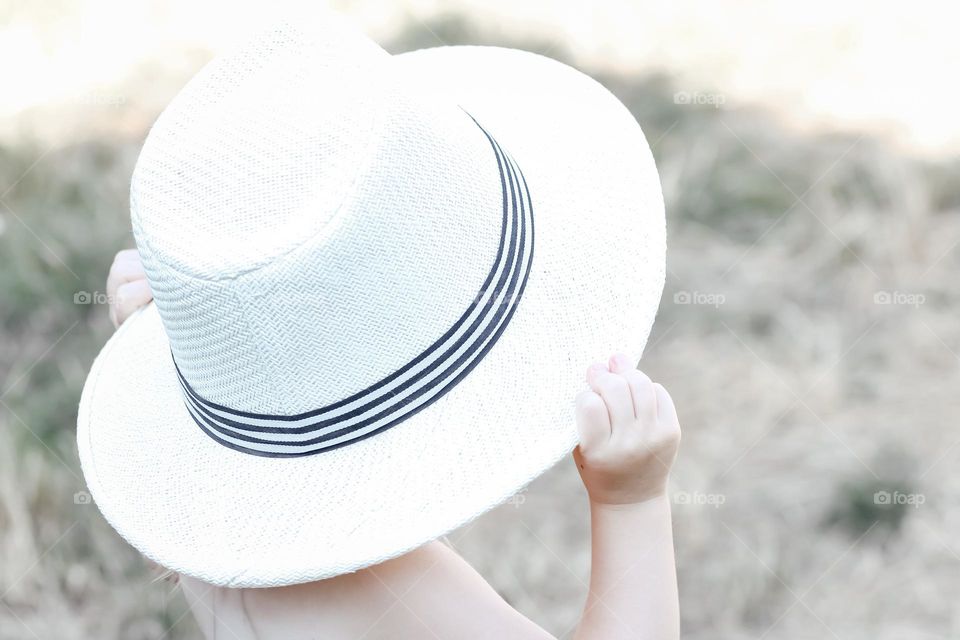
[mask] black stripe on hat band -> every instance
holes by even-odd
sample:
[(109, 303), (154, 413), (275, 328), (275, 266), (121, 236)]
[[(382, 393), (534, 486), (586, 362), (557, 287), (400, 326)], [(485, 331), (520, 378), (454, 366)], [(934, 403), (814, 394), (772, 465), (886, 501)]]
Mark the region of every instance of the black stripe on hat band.
[(456, 322), (433, 344), (397, 371), (361, 391), (327, 406), (294, 415), (271, 415), (236, 410), (203, 398), (192, 387), (174, 362), (189, 413), (201, 429), (219, 443), (245, 453), (275, 457), (304, 456), (345, 445), (380, 432), (403, 421), (438, 399), (464, 378), (479, 362), (496, 342), (508, 324), (525, 289), (533, 256), (534, 234), (532, 203), (524, 175), (514, 161), (478, 123), (479, 127), (490, 143), (498, 166), (503, 197), (501, 235), (494, 263), (477, 296)]

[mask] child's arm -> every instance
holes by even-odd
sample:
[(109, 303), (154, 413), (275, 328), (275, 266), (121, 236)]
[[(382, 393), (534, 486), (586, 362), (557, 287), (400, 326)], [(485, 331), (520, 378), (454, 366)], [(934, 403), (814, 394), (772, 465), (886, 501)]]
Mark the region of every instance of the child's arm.
[(586, 374), (592, 391), (582, 393), (577, 400), (577, 420), (582, 442), (573, 456), (590, 497), (592, 532), (592, 565), (590, 587), (585, 610), (575, 637), (579, 640), (601, 638), (605, 640), (632, 639), (671, 640), (679, 637), (679, 610), (669, 500), (666, 493), (666, 478), (676, 455), (681, 433), (674, 405), (666, 390), (635, 368), (624, 355), (613, 356), (608, 365), (593, 365)]

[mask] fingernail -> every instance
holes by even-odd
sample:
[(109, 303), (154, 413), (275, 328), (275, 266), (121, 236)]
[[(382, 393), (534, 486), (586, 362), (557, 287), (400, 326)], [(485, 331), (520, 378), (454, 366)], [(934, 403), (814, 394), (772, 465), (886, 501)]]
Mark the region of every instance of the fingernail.
[(631, 367), (630, 359), (624, 354), (620, 353), (612, 355), (611, 362), (616, 368), (623, 369)]

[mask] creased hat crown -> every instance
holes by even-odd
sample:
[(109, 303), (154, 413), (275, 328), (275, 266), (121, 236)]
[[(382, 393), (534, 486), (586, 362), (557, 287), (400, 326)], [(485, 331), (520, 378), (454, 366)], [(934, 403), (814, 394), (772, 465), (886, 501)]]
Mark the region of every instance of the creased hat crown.
[(457, 104), (422, 99), (386, 70), (387, 53), (352, 30), (320, 18), (302, 23), (283, 22), (237, 50), (212, 62), (176, 97), (151, 130), (135, 169), (131, 197), (134, 232), (177, 367), (199, 397), (245, 412), (286, 415), (307, 412), (357, 393), (408, 364), (448, 330), (477, 298), (496, 259), (505, 204), (502, 162), (485, 131)]

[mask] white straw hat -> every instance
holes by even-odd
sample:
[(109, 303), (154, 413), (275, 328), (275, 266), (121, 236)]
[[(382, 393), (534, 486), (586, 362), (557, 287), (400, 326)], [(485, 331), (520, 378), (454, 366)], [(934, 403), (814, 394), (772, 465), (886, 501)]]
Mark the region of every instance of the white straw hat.
[(156, 301), (118, 329), (96, 359), (83, 390), (78, 419), (79, 456), (92, 495), (107, 520), (135, 548), (165, 567), (221, 586), (276, 586), (327, 578), (395, 557), (462, 525), (512, 495), (571, 451), (577, 441), (573, 404), (587, 365), (619, 350), (639, 359), (653, 322), (665, 278), (665, 232), (662, 197), (654, 162), (640, 127), (624, 106), (600, 84), (566, 65), (529, 52), (489, 47), (442, 47), (393, 56), (330, 15), (285, 20), (208, 65), (176, 96), (151, 129), (132, 176), (132, 226)]

